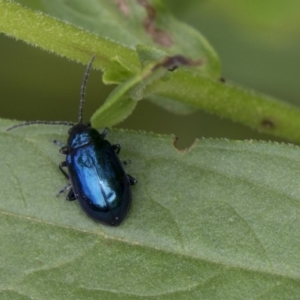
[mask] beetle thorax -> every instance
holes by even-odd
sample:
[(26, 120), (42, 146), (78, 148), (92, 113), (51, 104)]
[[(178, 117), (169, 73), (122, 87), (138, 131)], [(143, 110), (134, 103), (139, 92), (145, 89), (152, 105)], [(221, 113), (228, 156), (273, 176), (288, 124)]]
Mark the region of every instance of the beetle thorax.
[(70, 127), (69, 133), (68, 146), (70, 149), (74, 149), (88, 144), (92, 141), (91, 130), (92, 129), (88, 124), (84, 124), (81, 123), (77, 124), (71, 128)]

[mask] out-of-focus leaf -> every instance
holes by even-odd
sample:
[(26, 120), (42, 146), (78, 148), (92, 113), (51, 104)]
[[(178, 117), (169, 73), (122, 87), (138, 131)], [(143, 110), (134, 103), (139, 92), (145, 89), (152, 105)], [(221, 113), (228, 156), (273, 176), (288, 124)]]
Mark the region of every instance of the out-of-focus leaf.
[[(300, 6), (298, 1), (289, 0), (285, 1), (275, 0), (258, 1), (234, 0), (226, 3), (223, 1), (215, 1), (211, 9), (218, 13), (218, 11), (225, 15), (230, 19), (234, 21), (238, 26), (243, 28), (249, 35), (255, 34), (256, 36), (260, 34), (261, 40), (265, 39), (265, 42), (270, 43), (280, 48), (280, 44), (285, 44), (289, 39), (293, 39), (299, 32), (300, 21), (298, 17), (300, 13)], [(274, 32), (277, 32), (276, 39), (273, 40)]]
[(41, 0), (43, 11), (60, 19), (81, 27), (100, 36), (107, 38), (120, 44), (133, 49), (139, 44), (143, 44), (167, 51), (169, 55), (184, 55), (190, 59), (196, 60), (203, 57), (204, 63), (197, 71), (217, 79), (220, 75), (220, 63), (217, 55), (213, 49), (202, 35), (197, 31), (191, 27), (177, 20), (172, 16), (164, 5), (162, 0), (130, 0), (126, 1), (122, 0), (111, 1), (103, 0), (87, 0), (83, 2), (79, 0), (68, 1), (52, 0), (54, 1)]
[[(119, 44), (81, 29), (72, 25), (53, 18), (42, 13), (25, 8), (15, 3), (5, 0), (0, 0), (0, 32), (39, 47), (46, 50), (85, 63), (90, 60), (92, 55), (96, 55), (97, 59), (94, 66), (103, 70), (109, 70), (118, 74), (133, 74), (139, 71), (140, 65), (135, 51)], [(121, 65), (120, 61), (124, 62)]]

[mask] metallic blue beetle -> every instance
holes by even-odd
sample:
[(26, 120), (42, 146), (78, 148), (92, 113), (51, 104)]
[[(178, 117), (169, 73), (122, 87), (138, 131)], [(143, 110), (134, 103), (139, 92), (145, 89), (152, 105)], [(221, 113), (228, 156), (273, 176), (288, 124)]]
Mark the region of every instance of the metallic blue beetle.
[[(82, 119), (86, 85), (90, 70), (95, 57), (93, 57), (88, 65), (85, 73), (81, 90), (81, 96), (79, 110), (79, 120), (77, 124), (69, 122), (53, 121), (55, 122), (38, 121), (27, 122), (15, 125), (7, 129), (8, 131), (18, 127), (36, 124), (67, 125), (72, 127), (68, 130), (69, 136), (67, 146), (55, 141), (54, 142), (59, 145), (64, 145), (59, 151), (66, 155), (66, 160), (58, 165), (64, 175), (70, 182), (67, 186), (60, 191), (58, 195), (70, 190), (66, 198), (70, 201), (77, 199), (84, 212), (95, 221), (106, 225), (117, 226), (123, 221), (127, 214), (131, 204), (131, 189), (130, 185), (134, 185), (138, 181), (126, 172), (117, 154), (119, 153), (121, 148), (119, 144), (111, 145), (105, 138), (107, 131), (106, 127), (101, 134), (88, 123), (83, 123)], [(68, 168), (68, 174), (63, 170), (64, 166)]]

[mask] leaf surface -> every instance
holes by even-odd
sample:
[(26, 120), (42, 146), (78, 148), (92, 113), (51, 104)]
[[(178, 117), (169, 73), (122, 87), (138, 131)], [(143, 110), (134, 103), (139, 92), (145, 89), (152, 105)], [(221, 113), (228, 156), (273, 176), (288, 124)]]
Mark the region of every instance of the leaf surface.
[(109, 298), (138, 299), (153, 297), (157, 299), (183, 299), (200, 298), (213, 299), (244, 298), (291, 299), (291, 295), (299, 294), (300, 265), (299, 260), (300, 251), (299, 234), (300, 218), (299, 195), (300, 159), (298, 146), (251, 141), (199, 140), (187, 151), (179, 151), (173, 146), (171, 137), (128, 131), (111, 131), (108, 136), (110, 143), (121, 143), (121, 159), (131, 159), (132, 163), (127, 168), (128, 172), (139, 180), (133, 188), (133, 204), (126, 221), (118, 228), (106, 227), (93, 222), (81, 210), (76, 202), (71, 203), (55, 197), (56, 192), (67, 183), (56, 165), (64, 158), (51, 143), (51, 139), (66, 140), (66, 128), (57, 126), (33, 126), (8, 132), (3, 131), (13, 123), (3, 120), (1, 124), (0, 151), (2, 156), (0, 220), (2, 229), (0, 235), (1, 295), (7, 299), (25, 299), (29, 298), (48, 299), (76, 298), (81, 299), (105, 299)]

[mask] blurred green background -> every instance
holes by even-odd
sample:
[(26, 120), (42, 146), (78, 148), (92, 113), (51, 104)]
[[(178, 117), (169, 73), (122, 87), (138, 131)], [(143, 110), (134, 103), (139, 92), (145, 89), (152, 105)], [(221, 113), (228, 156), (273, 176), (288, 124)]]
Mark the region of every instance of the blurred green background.
[[(300, 64), (300, 1), (292, 0), (267, 0), (261, 1), (233, 0), (226, 2), (219, 0), (212, 1), (178, 0), (164, 0), (165, 3), (177, 18), (199, 30), (208, 40), (218, 53), (222, 62), (223, 76), (228, 80), (252, 89), (271, 95), (280, 99), (300, 106), (299, 68)], [(1, 102), (0, 117), (21, 120), (77, 120), (80, 88), (85, 66), (67, 60), (0, 34), (0, 62)], [(186, 148), (197, 138), (206, 137), (240, 139), (258, 139), (275, 140), (272, 136), (260, 134), (242, 125), (201, 112), (186, 116), (173, 115), (146, 101), (140, 101), (134, 113), (117, 127), (129, 129), (150, 131), (165, 134), (173, 134), (179, 137), (178, 148)], [(100, 72), (92, 71), (88, 84), (84, 117), (87, 121), (97, 107), (102, 104), (114, 86), (103, 86)], [(24, 0), (23, 3), (34, 5), (34, 0)]]

